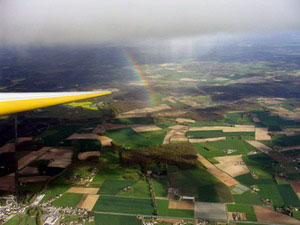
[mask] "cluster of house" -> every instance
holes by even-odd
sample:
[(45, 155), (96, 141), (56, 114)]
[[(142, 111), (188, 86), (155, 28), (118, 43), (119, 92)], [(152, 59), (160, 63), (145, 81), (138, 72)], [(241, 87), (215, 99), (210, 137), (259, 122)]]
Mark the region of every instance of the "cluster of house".
[(234, 221), (241, 221), (242, 220), (241, 215), (242, 214), (238, 213), (234, 212), (236, 213), (232, 213), (232, 217)]
[(73, 183), (77, 183), (80, 182), (83, 186), (85, 183), (85, 186), (89, 186), (90, 182), (92, 182), (94, 178), (99, 170), (100, 169), (94, 168), (89, 170), (89, 176), (85, 177), (80, 176), (82, 175), (77, 174), (70, 176), (69, 180), (75, 182)]
[(229, 154), (234, 153), (232, 152), (236, 152), (236, 150), (235, 149), (226, 149), (225, 148), (224, 153)]
[(0, 224), (4, 223), (17, 214), (24, 214), (26, 209), (29, 206), (25, 206), (17, 203), (16, 198), (14, 195), (8, 195), (10, 196), (5, 196), (0, 198), (1, 203), (0, 206)]
[[(59, 207), (50, 206), (46, 207), (42, 207), (42, 208), (44, 215), (43, 217), (44, 225), (51, 225), (62, 224), (60, 225), (68, 224), (72, 224), (77, 225), (84, 224), (88, 222), (93, 222), (94, 220), (94, 216), (85, 209), (69, 207)], [(66, 223), (62, 222), (59, 221), (62, 220), (67, 216), (78, 216), (79, 219), (80, 217), (80, 221), (75, 219)]]

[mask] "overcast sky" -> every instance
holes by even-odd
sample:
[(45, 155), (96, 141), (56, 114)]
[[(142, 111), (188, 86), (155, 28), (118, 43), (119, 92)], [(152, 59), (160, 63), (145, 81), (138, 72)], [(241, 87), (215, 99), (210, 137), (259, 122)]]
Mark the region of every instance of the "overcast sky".
[(223, 33), (230, 34), (239, 34), (263, 32), (276, 32), (300, 30), (300, 0), (0, 0), (0, 44), (23, 45), (50, 45), (65, 44), (78, 45), (114, 43), (155, 38), (174, 38), (201, 35), (211, 35)]

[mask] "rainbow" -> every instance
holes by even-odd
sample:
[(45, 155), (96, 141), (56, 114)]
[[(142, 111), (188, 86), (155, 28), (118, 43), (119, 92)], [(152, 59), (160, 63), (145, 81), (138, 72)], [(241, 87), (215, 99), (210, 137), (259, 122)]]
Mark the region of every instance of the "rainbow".
[(141, 67), (138, 63), (134, 56), (128, 51), (129, 50), (124, 49), (123, 50), (124, 55), (132, 70), (136, 76), (143, 85), (147, 94), (148, 98), (148, 102), (149, 102), (151, 106), (153, 106), (157, 105), (157, 100), (156, 93), (153, 88), (147, 77), (145, 76), (143, 71)]

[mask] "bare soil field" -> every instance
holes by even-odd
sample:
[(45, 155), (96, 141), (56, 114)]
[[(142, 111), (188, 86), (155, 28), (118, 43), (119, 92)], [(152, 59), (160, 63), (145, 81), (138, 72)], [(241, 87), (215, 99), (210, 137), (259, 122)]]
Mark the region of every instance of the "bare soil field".
[(52, 161), (47, 165), (50, 167), (56, 167), (65, 168), (70, 165), (72, 160), (73, 150), (69, 148), (53, 148), (43, 156), (42, 155), (41, 159), (50, 160)]
[(6, 176), (1, 177), (0, 180), (0, 190), (9, 191), (15, 191), (15, 176), (13, 172), (12, 174), (10, 174)]
[(213, 142), (222, 140), (226, 140), (226, 137), (219, 137), (215, 138), (210, 138), (194, 139), (189, 139), (189, 142), (192, 143), (196, 143), (209, 142)]
[(241, 155), (236, 155), (234, 156), (215, 157), (214, 157), (219, 163), (220, 164), (215, 164), (216, 167), (233, 177), (248, 173), (250, 172), (243, 160)]
[(256, 114), (251, 114), (251, 117), (254, 123), (255, 122), (256, 123), (261, 122), (259, 118), (258, 118)]
[(8, 143), (6, 144), (2, 147), (0, 149), (0, 154), (10, 152), (14, 152), (15, 150), (15, 144), (13, 143)]
[(33, 137), (18, 137), (18, 143), (19, 143), (27, 141), (33, 141)]
[(175, 121), (179, 123), (195, 123), (196, 121), (191, 119), (181, 118), (177, 118)]
[(194, 208), (194, 202), (188, 202), (180, 201), (176, 201), (170, 200), (169, 203), (168, 208), (171, 209), (178, 209), (189, 210), (193, 210)]
[(170, 97), (161, 98), (162, 101), (168, 101), (172, 103), (176, 103), (176, 100), (173, 99), (176, 97), (172, 96), (168, 96)]
[(98, 125), (92, 132), (92, 133), (97, 134), (101, 134), (105, 132), (105, 129), (103, 125)]
[(292, 185), (294, 189), (295, 193), (297, 193), (298, 196), (300, 196), (300, 183), (296, 183), (292, 184)]
[(26, 167), (22, 169), (19, 173), (19, 174), (24, 175), (34, 174), (38, 174), (39, 173), (38, 168), (34, 167)]
[(282, 98), (266, 98), (260, 97), (262, 98), (258, 98), (258, 100), (266, 104), (274, 105), (279, 104), (284, 100), (286, 99)]
[(92, 156), (100, 157), (98, 156), (100, 156), (100, 152), (96, 151), (91, 151), (87, 152), (82, 152), (78, 154), (78, 159), (81, 160), (85, 160)]
[(85, 194), (97, 194), (99, 190), (99, 188), (90, 188), (76, 187), (72, 187), (68, 190), (67, 191), (68, 193), (72, 193)]
[(273, 150), (269, 147), (258, 141), (247, 141), (249, 144), (263, 152), (267, 154), (269, 152)]
[(289, 163), (290, 161), (288, 158), (283, 155), (279, 153), (272, 153), (268, 155), (270, 156), (270, 157), (279, 162), (284, 164), (285, 163)]
[(273, 107), (269, 107), (274, 110), (275, 110), (274, 113), (275, 114), (279, 116), (283, 119), (288, 120), (296, 120), (296, 121), (300, 120), (300, 112), (297, 111), (295, 112), (288, 110), (280, 106), (275, 106)]
[(284, 151), (295, 150), (299, 150), (300, 149), (300, 145), (296, 146), (293, 146), (281, 147), (280, 151), (279, 149), (280, 152)]
[(286, 215), (273, 211), (270, 207), (262, 206), (256, 206), (255, 204), (254, 208), (258, 222), (267, 222), (277, 224), (275, 223), (288, 224), (299, 225), (299, 220), (296, 219)]
[(138, 132), (143, 132), (154, 131), (161, 130), (161, 128), (155, 125), (132, 125), (131, 127), (135, 132), (140, 133)]
[(222, 130), (224, 132), (255, 132), (255, 127), (250, 125), (235, 125), (234, 127), (224, 126), (212, 126), (194, 127), (190, 128), (189, 132), (190, 131), (205, 131)]
[(206, 167), (208, 172), (210, 173), (218, 179), (227, 186), (231, 187), (239, 183), (238, 181), (233, 178), (223, 171), (219, 169), (216, 167), (202, 156), (198, 154), (198, 160)]
[(37, 151), (34, 151), (28, 154), (19, 160), (18, 161), (18, 169), (20, 170), (27, 166), (27, 165), (31, 163), (43, 155), (51, 149), (51, 147), (43, 147), (43, 148)]
[(109, 138), (105, 136), (100, 136), (94, 133), (84, 133), (80, 134), (76, 133), (67, 138), (69, 139), (67, 140), (96, 140), (100, 141), (102, 146), (104, 147), (107, 146), (111, 146), (112, 139)]
[(181, 78), (180, 81), (189, 82), (198, 82), (199, 80), (198, 79), (186, 78)]
[(146, 115), (144, 114), (156, 112), (164, 110), (171, 109), (171, 107), (165, 104), (161, 104), (161, 105), (154, 107), (145, 108), (132, 110), (121, 114), (116, 117), (119, 118), (126, 118), (141, 117)]
[(255, 131), (255, 140), (259, 141), (260, 140), (271, 140), (271, 136), (269, 135), (268, 128), (256, 128)]
[(180, 125), (175, 125), (168, 128), (172, 129), (166, 134), (166, 135), (164, 139), (163, 144), (168, 144), (172, 141), (188, 141), (187, 136), (186, 138), (185, 134), (188, 130), (188, 126)]
[(92, 195), (88, 194), (90, 195), (84, 195), (79, 203), (78, 202), (77, 208), (83, 208), (89, 210), (87, 211), (92, 211), (93, 208), (97, 201), (100, 196), (98, 195)]
[(50, 176), (34, 176), (32, 177), (23, 177), (19, 178), (19, 182), (24, 183), (31, 183), (40, 182), (44, 182), (50, 178), (52, 177)]
[(200, 106), (200, 104), (194, 101), (187, 99), (183, 99), (179, 101), (181, 102), (192, 107), (196, 107)]

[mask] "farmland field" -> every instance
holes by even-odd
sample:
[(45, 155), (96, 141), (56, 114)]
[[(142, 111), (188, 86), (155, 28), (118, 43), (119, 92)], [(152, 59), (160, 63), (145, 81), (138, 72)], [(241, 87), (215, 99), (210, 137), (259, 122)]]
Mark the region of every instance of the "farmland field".
[(96, 212), (95, 217), (95, 225), (133, 225), (142, 225), (142, 222), (135, 217), (133, 216), (124, 216), (116, 215), (98, 214)]
[(194, 211), (192, 210), (188, 210), (174, 209), (170, 209), (168, 208), (169, 202), (168, 200), (162, 200), (158, 199), (157, 201), (156, 199), (158, 211), (158, 215), (163, 216), (172, 217), (176, 217), (193, 218), (194, 216)]
[(76, 207), (80, 201), (83, 195), (82, 194), (68, 193), (64, 193), (61, 197), (52, 202), (53, 205), (59, 207), (63, 206), (64, 207)]
[(138, 133), (133, 130), (134, 129), (128, 128), (124, 128), (122, 129), (112, 130), (106, 131), (105, 135), (111, 138), (116, 143), (125, 146), (133, 148), (136, 147), (148, 146), (153, 145), (159, 145), (163, 143), (164, 135), (164, 131), (158, 130), (160, 131), (155, 131), (142, 133)]
[(135, 214), (148, 215), (152, 215), (153, 211), (153, 209), (151, 205), (151, 199), (133, 198), (122, 197), (100, 196), (99, 200), (96, 203), (93, 209), (93, 211), (98, 212), (96, 211), (103, 212), (113, 212), (120, 213)]
[(234, 204), (227, 204), (228, 213), (229, 212), (236, 212), (245, 213), (247, 218), (247, 220), (252, 221), (257, 221), (256, 215), (254, 209), (253, 210), (253, 206), (249, 205), (235, 204)]
[[(209, 173), (203, 168), (198, 169), (180, 170), (176, 172), (169, 173), (170, 183), (171, 181), (171, 187), (175, 187), (179, 189), (184, 195), (191, 196), (196, 196), (197, 201), (214, 202), (233, 202), (232, 197), (230, 191), (227, 186), (226, 186)], [(201, 179), (197, 178), (201, 177)]]

